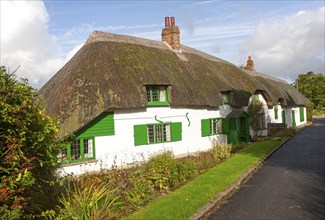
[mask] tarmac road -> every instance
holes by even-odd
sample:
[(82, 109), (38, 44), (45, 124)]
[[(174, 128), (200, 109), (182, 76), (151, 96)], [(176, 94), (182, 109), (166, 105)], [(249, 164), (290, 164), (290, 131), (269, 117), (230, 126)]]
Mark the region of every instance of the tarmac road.
[(209, 220), (230, 219), (325, 219), (325, 117), (320, 118), (316, 118), (311, 126), (305, 128), (287, 142), (269, 158), (265, 162), (262, 166), (246, 183), (241, 186), (241, 189), (228, 199), (228, 202), (208, 217)]

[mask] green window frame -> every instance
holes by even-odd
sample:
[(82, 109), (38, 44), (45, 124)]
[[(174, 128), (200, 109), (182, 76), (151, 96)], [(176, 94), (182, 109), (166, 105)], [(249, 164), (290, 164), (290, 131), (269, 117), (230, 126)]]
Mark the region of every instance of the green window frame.
[(274, 113), (276, 121), (278, 118), (278, 106), (277, 104), (274, 108)]
[(222, 131), (223, 124), (221, 118), (210, 118), (208, 119), (202, 119), (201, 122), (201, 133), (202, 137), (210, 136), (220, 134), (224, 133)]
[(167, 87), (168, 86), (146, 86), (146, 94), (148, 105), (149, 106), (169, 106)]
[(66, 149), (62, 150), (58, 156), (59, 164), (65, 164), (69, 163), (80, 162), (95, 159), (95, 140), (92, 136), (92, 138), (81, 138), (75, 139), (69, 144), (68, 145)]
[(300, 109), (300, 122), (303, 122), (305, 119), (304, 111), (304, 107), (300, 107), (299, 111)]
[(173, 123), (168, 123), (150, 124), (138, 125), (134, 125), (134, 146), (153, 144), (167, 143), (170, 142), (181, 141), (182, 139), (182, 123), (180, 122), (177, 122)]

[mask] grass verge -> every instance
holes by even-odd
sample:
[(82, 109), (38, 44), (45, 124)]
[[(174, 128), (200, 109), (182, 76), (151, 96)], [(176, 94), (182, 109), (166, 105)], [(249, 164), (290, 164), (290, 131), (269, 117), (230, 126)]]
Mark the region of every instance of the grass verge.
[(215, 197), (219, 193), (223, 191), (232, 184), (243, 174), (249, 170), (254, 165), (261, 160), (279, 145), (281, 144), (282, 140), (279, 139), (275, 140), (268, 140), (256, 142), (240, 151), (230, 158), (207, 171), (207, 172), (199, 176), (174, 192), (165, 196), (161, 197), (145, 206), (145, 207), (122, 219), (144, 219), (148, 220), (153, 219), (153, 220), (162, 219), (187, 219), (192, 215), (197, 212), (197, 210)]

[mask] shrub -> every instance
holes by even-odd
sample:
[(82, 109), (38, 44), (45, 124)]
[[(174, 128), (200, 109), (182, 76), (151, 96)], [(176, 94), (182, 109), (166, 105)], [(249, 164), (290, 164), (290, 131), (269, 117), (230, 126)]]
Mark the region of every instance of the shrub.
[(212, 149), (213, 158), (218, 162), (223, 160), (229, 158), (231, 154), (232, 145), (231, 144), (223, 143), (214, 142)]
[(41, 215), (42, 212), (52, 207), (57, 202), (57, 188), (53, 186), (58, 186), (55, 171), (57, 163), (57, 156), (61, 147), (65, 145), (59, 142), (57, 138), (59, 127), (58, 121), (51, 118), (44, 114), (44, 109), (35, 89), (29, 86), (27, 80), (17, 80), (15, 75), (8, 72), (6, 68), (1, 65), (0, 70), (0, 170), (0, 216), (8, 216), (8, 218), (19, 218), (35, 215)]
[(167, 151), (160, 154), (151, 157), (145, 166), (145, 172), (146, 170), (148, 180), (151, 182), (155, 190), (169, 190), (177, 187), (183, 183), (187, 180), (193, 177), (197, 172), (193, 165), (185, 161), (178, 161), (173, 158), (173, 152)]
[(74, 184), (74, 189), (68, 189), (68, 195), (63, 195), (60, 199), (62, 206), (59, 211), (59, 218), (64, 219), (81, 219), (85, 220), (92, 219), (109, 219), (111, 216), (111, 210), (119, 203), (118, 199), (115, 195), (109, 184), (100, 184), (99, 186), (95, 186), (95, 184), (93, 184), (88, 187), (81, 189), (81, 187)]

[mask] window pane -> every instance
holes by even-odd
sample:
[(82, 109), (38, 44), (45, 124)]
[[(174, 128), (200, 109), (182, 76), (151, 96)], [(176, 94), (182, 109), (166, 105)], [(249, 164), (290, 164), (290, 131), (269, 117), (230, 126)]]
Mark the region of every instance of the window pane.
[(220, 118), (217, 122), (217, 131), (220, 135), (222, 132), (222, 121)]
[(167, 142), (171, 141), (171, 139), (170, 136), (171, 138), (170, 131), (170, 124), (164, 124), (164, 141)]
[(216, 134), (217, 132), (217, 120), (215, 119), (210, 119), (210, 134)]
[(160, 87), (160, 102), (165, 102), (166, 100), (165, 92), (165, 88), (164, 87)]
[(93, 142), (92, 144), (93, 140), (91, 139), (84, 139), (84, 158), (92, 158), (93, 156)]
[(151, 101), (151, 97), (150, 92), (151, 88), (149, 87), (147, 87), (147, 92), (146, 90), (147, 94), (147, 101), (150, 102)]
[(71, 158), (72, 160), (76, 160), (80, 159), (80, 140), (74, 140), (71, 145)]
[(152, 125), (148, 125), (147, 129), (148, 127), (148, 143), (154, 143), (154, 126)]
[(162, 129), (163, 125), (159, 124), (155, 126), (156, 130), (156, 143), (161, 143), (163, 140), (163, 134)]
[(152, 101), (159, 101), (159, 89), (156, 87), (152, 87)]

